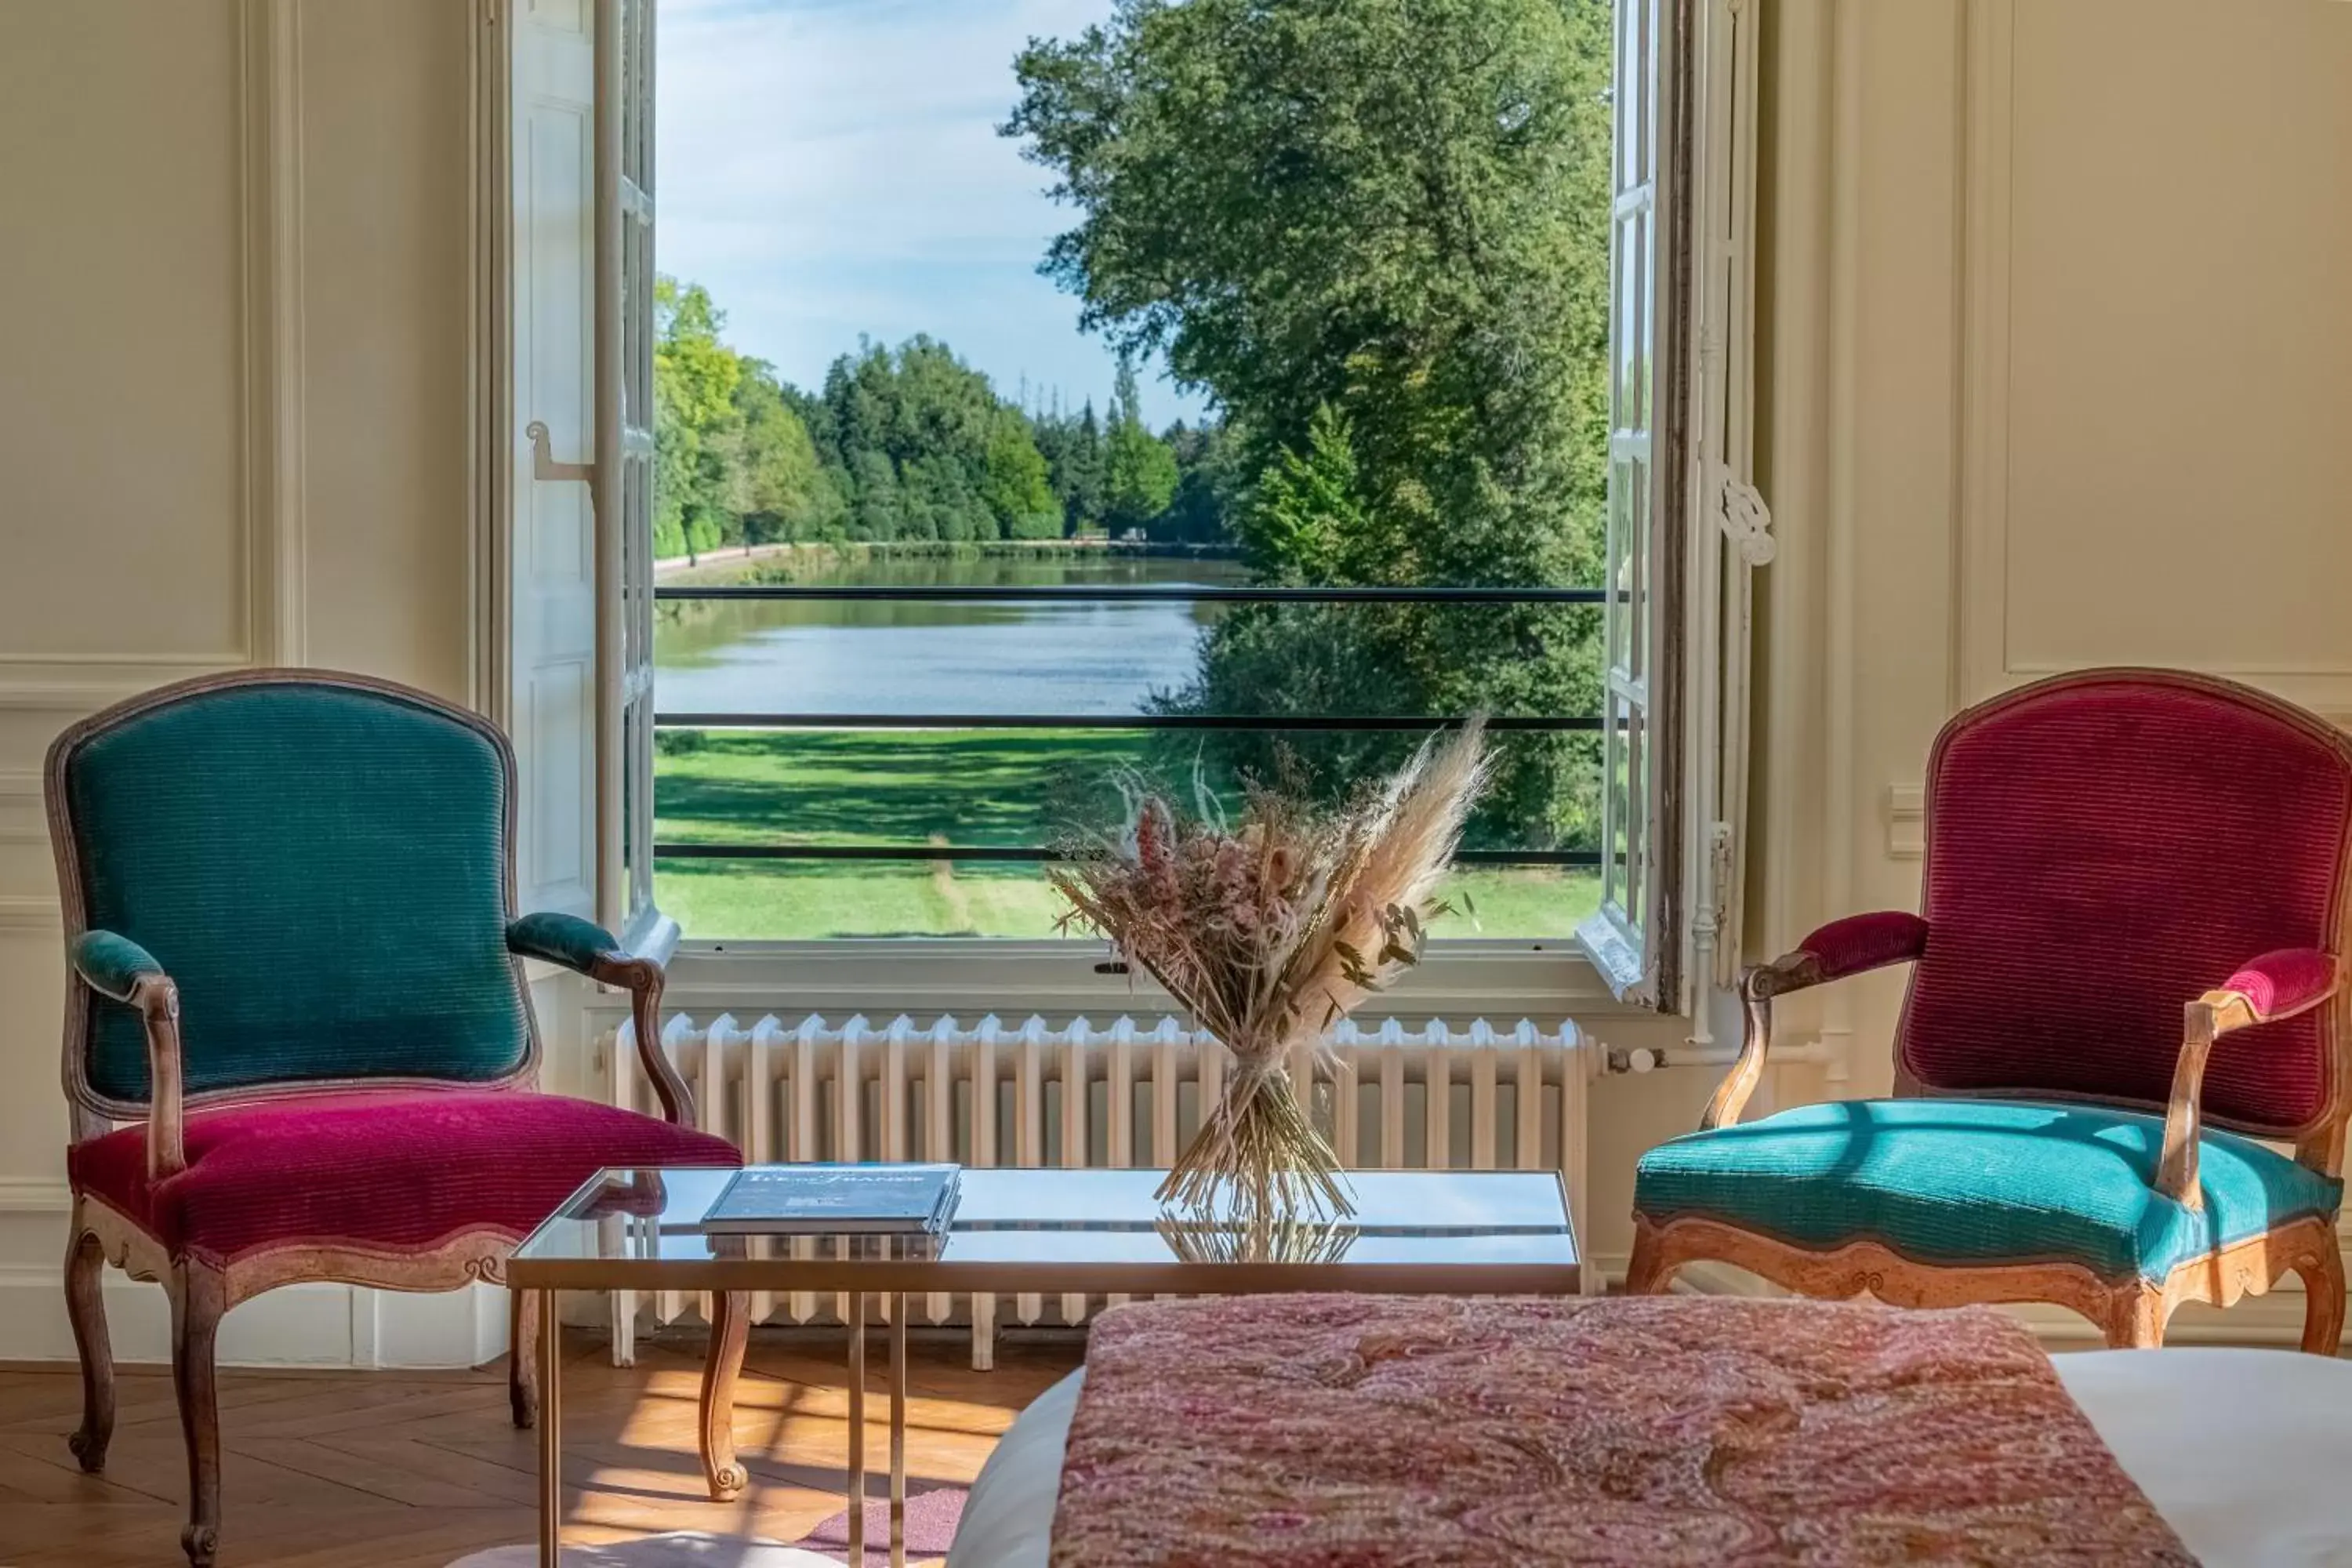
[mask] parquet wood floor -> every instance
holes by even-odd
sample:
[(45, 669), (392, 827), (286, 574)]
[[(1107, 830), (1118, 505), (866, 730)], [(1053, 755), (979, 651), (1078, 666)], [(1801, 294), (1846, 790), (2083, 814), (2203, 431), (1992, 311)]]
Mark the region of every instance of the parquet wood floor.
[[(436, 1568), (482, 1547), (534, 1540), (535, 1437), (509, 1425), (503, 1363), (476, 1372), (362, 1373), (227, 1370), (220, 1380), (225, 1472), (222, 1568)], [(568, 1543), (608, 1541), (675, 1529), (796, 1540), (844, 1505), (846, 1383), (839, 1341), (754, 1336), (739, 1394), (735, 1437), (751, 1482), (740, 1500), (714, 1506), (703, 1488), (693, 1433), (701, 1344), (697, 1337), (641, 1338), (635, 1368), (613, 1369), (602, 1339), (567, 1340), (563, 1394)], [(14, 1568), (123, 1568), (184, 1563), (177, 1543), (185, 1493), (184, 1455), (168, 1376), (161, 1367), (119, 1368), (119, 1420), (103, 1477), (83, 1476), (63, 1441), (79, 1420), (79, 1380), (70, 1365), (0, 1365), (0, 1563)], [(970, 1371), (968, 1341), (910, 1345), (908, 1458), (910, 1490), (929, 1482), (969, 1483), (1018, 1410), (1080, 1361), (1078, 1344), (1002, 1345), (994, 1373)], [(868, 1346), (869, 1496), (887, 1497), (884, 1342)]]

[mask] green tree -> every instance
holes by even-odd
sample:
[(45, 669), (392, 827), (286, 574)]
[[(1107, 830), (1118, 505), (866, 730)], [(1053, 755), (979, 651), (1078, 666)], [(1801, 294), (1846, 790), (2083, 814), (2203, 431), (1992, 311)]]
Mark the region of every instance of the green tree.
[(1115, 535), (1145, 531), (1171, 505), (1179, 481), (1178, 462), (1170, 447), (1145, 426), (1140, 415), (1137, 379), (1131, 361), (1123, 358), (1118, 369), (1104, 455), (1105, 520)]
[(894, 351), (868, 342), (830, 367), (821, 398), (824, 413), (811, 421), (821, 466), (835, 474), (856, 538), (985, 542), (1002, 537), (1002, 524), (990, 499), (989, 462), (996, 431), (1010, 411), (984, 375), (963, 363), (947, 345), (920, 335)]
[(1053, 472), (1054, 489), (1064, 504), (1067, 533), (1073, 536), (1098, 531), (1108, 509), (1108, 458), (1102, 429), (1090, 398), (1077, 418), (1067, 423), (1061, 438)]
[[(1549, 585), (1598, 581), (1605, 482), (1611, 16), (1602, 0), (1118, 0), (1112, 19), (1066, 40), (1034, 42), (1015, 62), (1023, 96), (1005, 128), (1053, 177), (1077, 222), (1052, 244), (1044, 269), (1082, 300), (1082, 320), (1127, 354), (1162, 353), (1180, 383), (1207, 390), (1240, 431), (1244, 468), (1275, 496), (1251, 513), (1255, 566), (1269, 577), (1386, 584)], [(1480, 605), (1477, 611), (1271, 606), (1226, 617), (1206, 636), (1203, 678), (1174, 707), (1229, 712), (1449, 712), (1476, 707), (1579, 715), (1599, 710), (1597, 616), (1590, 610)], [(1590, 738), (1517, 744), (1480, 829), (1492, 842), (1591, 843), (1592, 787)], [(1344, 737), (1315, 753), (1337, 789), (1378, 754)], [(1265, 764), (1266, 742), (1243, 734), (1227, 740), (1237, 763)]]
[(1262, 478), (1240, 524), (1245, 558), (1262, 575), (1322, 585), (1362, 580), (1363, 573), (1354, 567), (1354, 557), (1378, 532), (1361, 499), (1360, 467), (1346, 421), (1328, 404), (1318, 407), (1304, 454), (1285, 449)]
[(727, 489), (728, 505), (742, 519), (738, 531), (746, 544), (786, 540), (819, 540), (837, 536), (843, 506), (832, 477), (821, 463), (809, 432), (769, 364), (746, 359), (733, 395), (734, 437), (726, 449), (732, 467)]
[[(725, 317), (703, 287), (663, 277), (656, 287), (655, 551), (661, 556), (695, 555), (729, 544), (839, 540), (983, 544), (1003, 539), (1050, 539), (1109, 521), (1155, 532), (1182, 481), (1182, 465), (1172, 447), (1142, 426), (1133, 374), (1123, 372), (1108, 435), (1088, 403), (1081, 416), (1035, 416), (999, 396), (990, 381), (940, 342), (920, 335), (892, 350), (866, 341), (832, 363), (820, 389), (806, 392), (781, 382), (771, 365), (741, 354), (724, 341)], [(1234, 491), (1225, 484), (1196, 490), (1187, 526), (1216, 537)], [(1185, 432), (1197, 447), (1206, 433)]]
[(666, 540), (677, 547), (666, 552), (696, 554), (717, 548), (725, 534), (722, 520), (735, 517), (729, 505), (740, 422), (732, 399), (742, 374), (742, 361), (719, 340), (725, 321), (705, 289), (665, 277), (656, 279), (655, 381), (656, 419), (656, 533), (657, 552)]
[(1050, 471), (1026, 418), (1016, 409), (1003, 409), (995, 420), (985, 454), (982, 494), (1004, 538), (1022, 540), (1058, 538), (1061, 532), (1062, 517), (1050, 484)]
[(1178, 488), (1168, 510), (1151, 526), (1152, 537), (1168, 542), (1194, 544), (1221, 544), (1234, 542), (1246, 479), (1240, 459), (1240, 445), (1226, 424), (1215, 421), (1194, 428), (1180, 421), (1169, 430), (1166, 438), (1178, 464)]

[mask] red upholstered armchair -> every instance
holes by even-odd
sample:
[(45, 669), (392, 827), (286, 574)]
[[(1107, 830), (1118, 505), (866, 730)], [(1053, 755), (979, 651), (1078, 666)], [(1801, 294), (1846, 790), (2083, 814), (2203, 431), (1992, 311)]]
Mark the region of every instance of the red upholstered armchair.
[[(1905, 1306), (2040, 1300), (2082, 1311), (2117, 1346), (2157, 1345), (2179, 1302), (2228, 1304), (2299, 1273), (2308, 1290), (2304, 1348), (2332, 1354), (2341, 1333), (2347, 1290), (2336, 1226), (2352, 1085), (2345, 964), (2352, 908), (2352, 740), (2313, 715), (2231, 683), (2173, 672), (2112, 670), (2066, 676), (2019, 689), (1959, 715), (1939, 735), (1929, 763), (1923, 914), (1872, 913), (1832, 921), (1785, 957), (1745, 973), (1748, 1038), (1696, 1132), (1651, 1151), (1638, 1171), (1632, 1290), (1659, 1290), (1689, 1261), (1730, 1261), (1809, 1295), (1875, 1294)], [(1738, 1120), (1766, 1064), (1775, 997), (1897, 963), (1912, 968), (1895, 1041), (1895, 1098), (1801, 1107), (1747, 1125)]]
[[(70, 1445), (86, 1470), (102, 1468), (114, 1419), (111, 1362), (99, 1278), (105, 1262), (165, 1286), (172, 1304), (174, 1382), (191, 1466), (187, 1556), (202, 1568), (215, 1552), (221, 1495), (214, 1337), (226, 1310), (279, 1284), (317, 1279), (429, 1292), (499, 1279), (515, 1244), (601, 1166), (737, 1165), (733, 1145), (695, 1130), (692, 1099), (657, 1048), (660, 966), (626, 956), (593, 923), (560, 914), (513, 919), (514, 757), (495, 727), (421, 693), (356, 678), (304, 671), (258, 671), (188, 682), (144, 695), (71, 728), (50, 749), (46, 784), (71, 966), (63, 1047), (73, 1205), (65, 1287), (83, 1373), (84, 1417)], [(664, 1119), (534, 1092), (540, 1047), (520, 964), (529, 956), (629, 990), (640, 1047), (665, 1109)], [(719, 1302), (704, 1404), (720, 1408), (742, 1354), (743, 1300)], [(534, 1421), (530, 1304), (516, 1292), (512, 1402), (518, 1426)], [(715, 1494), (741, 1486), (725, 1423), (704, 1420), (704, 1456)]]

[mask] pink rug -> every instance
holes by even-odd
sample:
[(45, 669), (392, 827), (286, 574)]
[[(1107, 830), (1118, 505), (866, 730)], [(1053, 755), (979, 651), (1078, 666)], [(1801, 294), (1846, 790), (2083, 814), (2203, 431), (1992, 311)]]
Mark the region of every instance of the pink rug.
[[(604, 1546), (567, 1545), (562, 1554), (566, 1568), (834, 1568), (847, 1562), (847, 1510), (824, 1520), (797, 1543), (790, 1544), (685, 1531)], [(944, 1557), (950, 1549), (969, 1492), (963, 1487), (939, 1485), (910, 1492), (906, 1504), (906, 1549), (909, 1563)], [(866, 1568), (888, 1568), (889, 1506), (887, 1499), (866, 1505)], [(451, 1564), (449, 1568), (530, 1568), (537, 1563), (536, 1547), (522, 1543), (473, 1554)]]
[[(909, 1561), (944, 1556), (950, 1551), (969, 1492), (957, 1486), (937, 1486), (918, 1492), (911, 1490), (906, 1503), (905, 1530), (906, 1555)], [(848, 1515), (846, 1509), (822, 1522), (795, 1544), (839, 1563), (847, 1563)], [(890, 1520), (887, 1500), (866, 1502), (865, 1512), (866, 1568), (887, 1568)]]
[[(567, 1545), (562, 1553), (565, 1568), (832, 1568), (837, 1559), (779, 1543), (690, 1532), (677, 1532), (602, 1546)], [(538, 1559), (534, 1544), (516, 1544), (473, 1554), (450, 1564), (448, 1568), (535, 1568)]]

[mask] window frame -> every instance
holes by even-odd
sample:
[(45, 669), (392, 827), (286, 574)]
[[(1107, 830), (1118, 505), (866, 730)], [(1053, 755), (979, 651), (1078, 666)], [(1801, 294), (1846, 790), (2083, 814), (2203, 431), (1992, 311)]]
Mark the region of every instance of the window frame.
[(598, 216), (599, 415), (597, 474), (601, 594), (606, 616), (600, 641), (599, 777), (618, 809), (602, 814), (599, 892), (602, 915), (627, 952), (667, 955), (681, 937), (677, 924), (658, 909), (653, 886), (654, 682), (654, 578), (652, 565), (656, 167), (655, 73), (656, 8), (652, 0), (598, 0), (599, 212)]
[[(1645, 630), (1654, 765), (1646, 770), (1639, 921), (1591, 921), (1574, 937), (1459, 939), (1433, 943), (1427, 963), (1367, 1012), (1532, 1016), (1571, 1010), (1581, 1016), (1689, 1011), (1685, 870), (1693, 857), (1681, 780), (1694, 747), (1712, 754), (1735, 727), (1702, 738), (1684, 735), (1686, 629), (1713, 612), (1685, 596), (1691, 521), (1706, 513), (1706, 480), (1691, 468), (1693, 269), (1690, 184), (1694, 151), (1692, 47), (1696, 5), (1723, 7), (1754, 24), (1736, 0), (1618, 0), (1648, 15), (1656, 29), (1657, 252), (1654, 470), (1676, 479), (1649, 486), (1650, 601)], [(598, 809), (605, 854), (599, 907), (634, 951), (677, 954), (680, 978), (715, 990), (839, 1007), (866, 996), (899, 1011), (971, 1011), (977, 1002), (1000, 1012), (1146, 1011), (1164, 999), (1107, 965), (1097, 942), (977, 938), (775, 940), (681, 939), (651, 899), (651, 674), (650, 490), (607, 503), (599, 482), (600, 576), (611, 584), (599, 657)], [(614, 110), (600, 109), (599, 148), (610, 148), (611, 174), (600, 170), (599, 291), (605, 323), (617, 327), (639, 304), (622, 279), (625, 250), (643, 273), (645, 322), (618, 331), (609, 384), (650, 374), (653, 181), (652, 9), (646, 0), (593, 0), (600, 38), (618, 43), (640, 16), (643, 74), (613, 68)], [(622, 406), (600, 396), (600, 449), (626, 453), (631, 435)], [(1750, 183), (1732, 195), (1734, 210), (1752, 211), (1752, 157), (1729, 174)], [(623, 518), (633, 512), (647, 526), (646, 542), (631, 551)], [(485, 98), (501, 120), (511, 110), (498, 93)], [(618, 108), (631, 89), (642, 103), (628, 116)], [(635, 246), (624, 237), (627, 219), (642, 219)], [(638, 148), (635, 176), (624, 175), (629, 145)], [(613, 279), (602, 268), (610, 246)]]
[(1615, 0), (1610, 317), (1609, 500), (1604, 583), (1610, 586), (1602, 676), (1602, 902), (1577, 937), (1617, 998), (1665, 1012), (1684, 1011), (1685, 772), (1691, 754), (1683, 726), (1685, 703), (1691, 395), (1691, 29), (1693, 0)]

